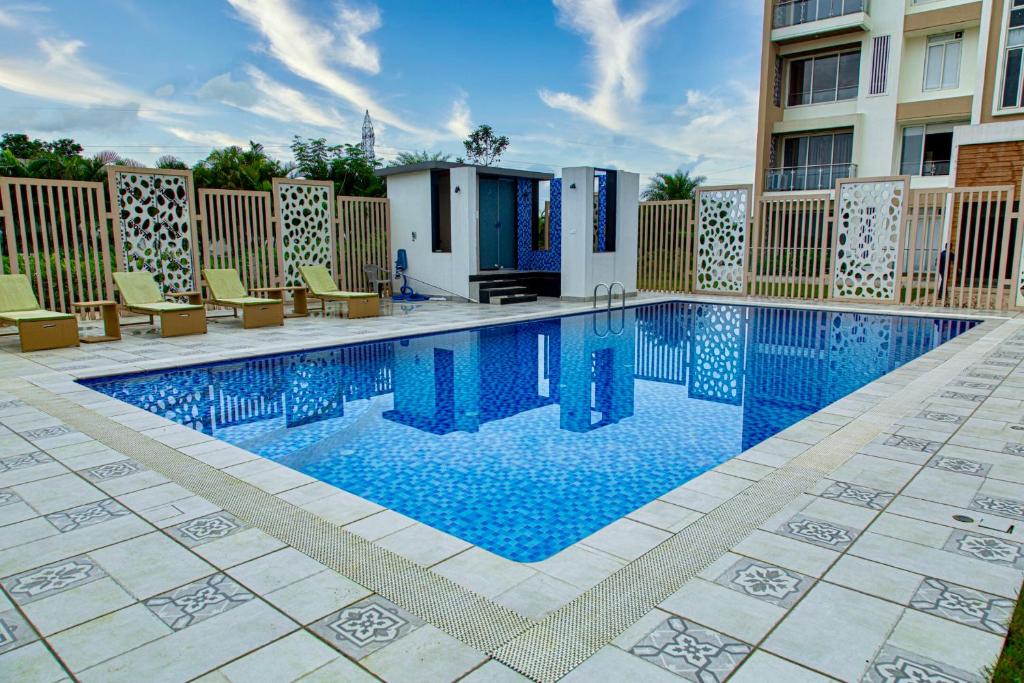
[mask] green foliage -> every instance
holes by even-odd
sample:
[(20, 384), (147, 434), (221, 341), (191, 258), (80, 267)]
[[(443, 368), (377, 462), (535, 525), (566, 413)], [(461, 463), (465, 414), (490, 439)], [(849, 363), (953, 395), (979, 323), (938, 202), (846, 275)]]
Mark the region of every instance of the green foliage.
[(328, 145), (324, 138), (302, 140), (299, 136), (295, 136), (291, 148), (296, 162), (294, 173), (299, 177), (316, 180), (333, 180), (336, 195), (349, 196), (366, 196), (379, 197), (385, 195), (385, 186), (383, 180), (375, 174), (375, 167), (366, 157), (361, 147), (354, 144)]
[(36, 139), (30, 139), (27, 135), (19, 133), (5, 133), (0, 140), (0, 150), (10, 152), (16, 159), (32, 159), (45, 151), (45, 145), (43, 141)]
[(271, 190), (273, 178), (285, 176), (289, 169), (276, 160), (267, 155), (262, 145), (251, 141), (247, 150), (237, 146), (232, 146), (212, 151), (208, 156), (193, 167), (193, 174), (196, 187), (245, 190)]
[(496, 136), (491, 126), (482, 123), (473, 131), (463, 143), (469, 163), (489, 166), (498, 162), (510, 143), (508, 136)]
[(674, 173), (658, 173), (650, 181), (641, 196), (644, 201), (660, 201), (693, 199), (699, 186), (707, 181), (706, 176), (691, 176), (689, 171), (678, 171)]
[(176, 170), (187, 170), (188, 168), (187, 164), (176, 157), (172, 155), (163, 155), (156, 160), (156, 168)]
[(1008, 635), (1000, 658), (993, 669), (987, 672), (992, 683), (1024, 683), (1024, 600), (1017, 603), (1009, 626)]
[(426, 150), (421, 151), (407, 152), (400, 152), (397, 157), (387, 165), (391, 167), (437, 161), (445, 162), (451, 160), (451, 155), (443, 152), (430, 152)]

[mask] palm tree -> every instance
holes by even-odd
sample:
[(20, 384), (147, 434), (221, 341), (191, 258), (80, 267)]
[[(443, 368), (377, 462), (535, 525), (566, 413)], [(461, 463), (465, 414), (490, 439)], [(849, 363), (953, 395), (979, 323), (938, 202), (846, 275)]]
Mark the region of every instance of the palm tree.
[(691, 176), (689, 171), (677, 171), (673, 173), (659, 173), (652, 177), (642, 194), (642, 200), (649, 201), (685, 200), (693, 199), (698, 187), (707, 181), (706, 176)]
[(418, 163), (438, 161), (443, 162), (450, 161), (452, 155), (441, 152), (430, 152), (426, 150), (421, 151), (405, 152), (400, 152), (388, 165), (392, 167), (398, 166), (409, 165)]

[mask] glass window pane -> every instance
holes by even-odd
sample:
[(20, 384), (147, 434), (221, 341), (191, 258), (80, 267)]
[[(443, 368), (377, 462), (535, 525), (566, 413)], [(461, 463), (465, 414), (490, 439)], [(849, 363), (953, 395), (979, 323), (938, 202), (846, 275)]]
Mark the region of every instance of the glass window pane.
[(860, 61), (860, 52), (844, 54), (840, 58), (838, 80), (838, 88), (837, 99), (844, 100), (856, 98), (858, 93)]
[(811, 75), (810, 60), (795, 60), (790, 65), (790, 78), (789, 85), (790, 91), (788, 100), (788, 104), (791, 106), (810, 103)]
[(959, 74), (961, 51), (961, 41), (956, 41), (946, 45), (944, 60), (942, 83), (942, 88), (954, 88), (958, 87), (959, 81)]
[(943, 56), (944, 49), (942, 45), (933, 45), (928, 48), (926, 57), (924, 89), (935, 89), (941, 87), (942, 78)]
[(953, 132), (946, 132), (934, 133), (929, 130), (924, 139), (923, 158), (925, 162), (948, 162), (951, 160)]
[(807, 137), (798, 137), (796, 138), (789, 138), (785, 140), (783, 166), (786, 167), (794, 167), (806, 165), (807, 145)]
[(920, 126), (904, 128), (901, 153), (901, 174), (916, 175), (920, 173), (923, 152), (924, 136), (924, 127)]
[(832, 164), (836, 165), (848, 165), (852, 163), (853, 140), (853, 132), (835, 134), (833, 158)]
[(812, 97), (812, 102), (827, 102), (836, 100), (836, 90), (839, 59), (837, 55), (814, 58), (812, 85), (813, 92)]
[(1021, 65), (1024, 49), (1018, 48), (1007, 52), (1002, 103), (1002, 107), (1016, 107), (1019, 105)]
[(1014, 28), (1009, 31), (1007, 46), (1010, 47), (1018, 47), (1024, 45), (1024, 28)]
[(824, 166), (831, 165), (832, 159), (833, 135), (819, 135), (810, 137), (809, 141), (808, 158), (808, 166)]

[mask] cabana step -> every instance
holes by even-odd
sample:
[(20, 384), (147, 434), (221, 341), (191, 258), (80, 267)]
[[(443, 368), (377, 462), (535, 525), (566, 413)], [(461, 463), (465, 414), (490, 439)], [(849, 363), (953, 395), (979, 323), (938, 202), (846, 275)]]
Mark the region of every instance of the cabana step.
[(501, 305), (531, 302), (537, 301), (537, 294), (527, 293), (525, 294), (516, 294), (491, 297), (489, 302), (494, 305)]
[(497, 297), (519, 295), (532, 294), (528, 288), (521, 286), (512, 285), (514, 286), (480, 287), (479, 298), (481, 303), (489, 303)]

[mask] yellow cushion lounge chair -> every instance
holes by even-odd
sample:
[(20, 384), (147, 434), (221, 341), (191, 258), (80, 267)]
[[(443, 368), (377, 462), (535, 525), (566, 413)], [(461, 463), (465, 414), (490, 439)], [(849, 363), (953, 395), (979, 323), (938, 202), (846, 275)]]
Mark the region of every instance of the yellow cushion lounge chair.
[(202, 304), (193, 303), (185, 304), (165, 301), (159, 286), (149, 271), (134, 271), (132, 272), (116, 272), (112, 274), (123, 304), (131, 312), (147, 315), (152, 319), (158, 315), (160, 319), (160, 331), (162, 337), (169, 337), (193, 334), (204, 334), (208, 331), (205, 309)]
[(75, 315), (48, 311), (40, 308), (27, 276), (22, 274), (0, 274), (0, 322), (14, 324), (18, 328), (22, 352), (60, 348), (80, 345), (77, 321)]
[(357, 318), (378, 316), (380, 312), (380, 302), (377, 294), (362, 292), (348, 292), (339, 290), (328, 269), (322, 265), (301, 265), (300, 270), (301, 274), (311, 292), (312, 298), (318, 298), (324, 301), (344, 301), (348, 305), (348, 318)]
[(236, 269), (203, 269), (203, 277), (210, 291), (209, 301), (214, 304), (232, 308), (236, 311), (241, 308), (243, 316), (243, 327), (247, 329), (272, 325), (284, 325), (283, 300), (249, 296)]

